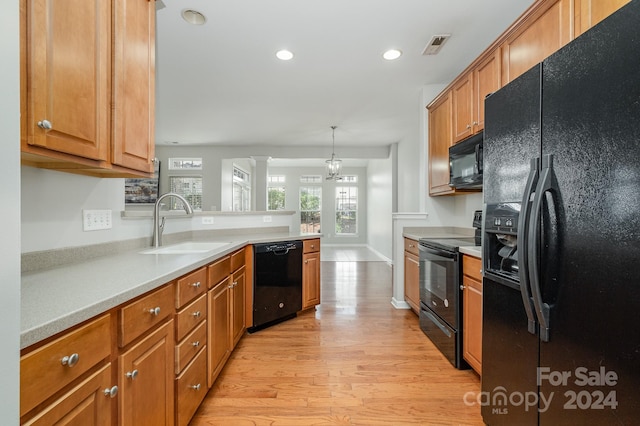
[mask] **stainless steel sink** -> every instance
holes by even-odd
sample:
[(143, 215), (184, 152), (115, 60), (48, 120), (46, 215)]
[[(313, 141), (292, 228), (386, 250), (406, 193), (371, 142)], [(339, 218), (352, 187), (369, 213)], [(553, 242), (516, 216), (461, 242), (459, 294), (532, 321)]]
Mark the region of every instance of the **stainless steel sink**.
[(140, 252), (142, 254), (182, 254), (203, 253), (221, 248), (232, 243), (228, 242), (184, 242), (177, 244), (148, 249)]

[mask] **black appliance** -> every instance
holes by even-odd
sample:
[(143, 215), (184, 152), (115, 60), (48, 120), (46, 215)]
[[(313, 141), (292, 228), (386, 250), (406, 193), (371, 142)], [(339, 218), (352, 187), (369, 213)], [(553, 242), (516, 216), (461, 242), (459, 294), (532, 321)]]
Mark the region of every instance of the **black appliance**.
[(459, 246), (476, 246), (476, 238), (444, 238), (440, 239), (424, 238), (419, 240), (419, 274), (420, 308), (419, 320), (421, 329), (432, 341), (451, 363), (455, 367), (460, 369), (469, 368), (468, 364), (462, 359), (462, 292), (461, 288), (462, 264), (459, 250)]
[(482, 398), (478, 398), (484, 422), (490, 425), (628, 425), (640, 423), (640, 328), (637, 324), (640, 307), (640, 67), (640, 1), (633, 1), (491, 96), (485, 101), (483, 288), (483, 345)]
[(483, 133), (481, 132), (453, 145), (449, 149), (450, 177), (449, 185), (457, 189), (478, 189), (482, 188), (483, 180)]
[(303, 245), (302, 241), (288, 241), (275, 243), (254, 244), (254, 273), (253, 296), (253, 326), (248, 328), (248, 332), (252, 333), (296, 316), (298, 311), (302, 310), (302, 252)]

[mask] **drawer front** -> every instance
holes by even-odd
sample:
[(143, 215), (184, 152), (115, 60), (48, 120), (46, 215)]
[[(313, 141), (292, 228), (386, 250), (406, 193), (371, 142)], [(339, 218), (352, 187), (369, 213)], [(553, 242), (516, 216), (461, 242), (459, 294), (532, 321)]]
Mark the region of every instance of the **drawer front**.
[(404, 238), (404, 250), (408, 252), (416, 255), (419, 256), (419, 254), (418, 241), (408, 238)]
[(482, 272), (481, 274), (482, 264), (481, 259), (467, 255), (463, 255), (463, 274), (475, 279), (482, 282)]
[(204, 347), (175, 381), (175, 391), (177, 404), (176, 407), (176, 425), (183, 426), (187, 425), (204, 398), (208, 390), (206, 373), (207, 369), (206, 356), (207, 351)]
[(320, 251), (320, 239), (310, 239), (308, 240), (303, 240), (303, 253), (309, 253), (316, 252)]
[(191, 360), (198, 351), (206, 344), (207, 336), (206, 321), (204, 321), (199, 325), (176, 346), (175, 359), (175, 373), (178, 374)]
[(119, 310), (119, 346), (124, 347), (145, 332), (161, 322), (174, 312), (174, 285), (170, 284), (124, 307)]
[(23, 415), (110, 355), (111, 342), (110, 325), (110, 315), (105, 315), (23, 356), (20, 363), (20, 415)]
[(204, 267), (187, 275), (177, 280), (176, 287), (176, 309), (179, 309), (187, 303), (199, 295), (204, 293), (207, 289), (207, 269)]
[(219, 282), (228, 277), (231, 272), (231, 256), (227, 256), (221, 259), (220, 259), (207, 267), (208, 273), (208, 287), (212, 288), (218, 284)]
[(245, 248), (242, 249), (235, 252), (231, 255), (231, 272), (233, 272), (245, 265)]
[(187, 334), (199, 323), (205, 319), (207, 315), (207, 303), (206, 294), (204, 294), (176, 314), (176, 341), (180, 341)]

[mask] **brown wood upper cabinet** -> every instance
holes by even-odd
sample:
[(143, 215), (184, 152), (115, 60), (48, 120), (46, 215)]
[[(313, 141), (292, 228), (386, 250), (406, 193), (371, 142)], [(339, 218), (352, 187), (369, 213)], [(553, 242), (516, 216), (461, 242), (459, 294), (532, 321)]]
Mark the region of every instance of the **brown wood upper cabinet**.
[(484, 129), (484, 100), (486, 96), (502, 87), (553, 53), (630, 1), (628, 0), (536, 0), (524, 14), (517, 20), (428, 105), (428, 150), (429, 196), (448, 195), (461, 193), (449, 187), (449, 165), (448, 150), (450, 146)]
[(48, 0), (20, 0), (21, 20), (21, 141), (22, 163), (27, 165), (101, 177), (150, 176), (153, 171), (154, 142), (155, 2), (146, 0), (70, 0), (63, 2)]
[(453, 131), (453, 143), (458, 142), (484, 129), (484, 100), (487, 95), (501, 88), (501, 73), (499, 49), (495, 49), (486, 54), (477, 65), (457, 79), (452, 88), (453, 115), (452, 119)]
[(429, 160), (429, 195), (438, 195), (451, 194), (455, 191), (449, 186), (449, 163), (448, 150), (452, 143), (452, 99), (451, 91), (446, 91), (430, 105), (428, 107), (429, 136), (428, 137), (429, 142), (428, 146)]
[(516, 23), (504, 42), (501, 46), (503, 56), (502, 71), (502, 83), (505, 85), (559, 49), (573, 39), (570, 31), (572, 23), (570, 9), (572, 0), (548, 0), (546, 1), (539, 1), (537, 7), (533, 6), (528, 14), (522, 19)]
[(629, 2), (631, 0), (574, 0), (574, 36), (577, 37)]

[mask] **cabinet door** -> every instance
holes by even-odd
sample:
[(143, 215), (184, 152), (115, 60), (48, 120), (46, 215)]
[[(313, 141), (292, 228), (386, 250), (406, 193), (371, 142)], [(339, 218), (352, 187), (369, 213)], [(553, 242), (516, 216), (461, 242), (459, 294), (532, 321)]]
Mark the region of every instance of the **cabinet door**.
[(479, 63), (477, 67), (473, 70), (473, 88), (474, 92), (473, 101), (473, 132), (476, 133), (484, 129), (484, 101), (486, 96), (498, 90), (501, 86), (501, 70), (499, 49), (497, 49)]
[(314, 252), (312, 253), (303, 254), (303, 270), (302, 309), (306, 309), (320, 304), (320, 252)]
[(541, 3), (540, 7), (530, 15), (514, 33), (510, 35), (502, 46), (503, 62), (502, 84), (505, 85), (562, 47), (572, 39), (570, 31), (571, 25), (571, 0), (550, 0)]
[(173, 426), (174, 414), (174, 348), (173, 319), (154, 331), (119, 357), (119, 378), (120, 386), (119, 425), (126, 426), (150, 425), (159, 426)]
[(38, 415), (22, 424), (29, 426), (62, 425), (111, 426), (112, 397), (104, 391), (112, 390), (111, 365), (110, 363), (87, 378), (42, 411)]
[(245, 330), (245, 299), (246, 277), (245, 268), (243, 267), (235, 272), (232, 277), (232, 284), (231, 303), (232, 307), (231, 311), (232, 341), (231, 348), (233, 349), (242, 336)]
[(231, 351), (230, 322), (230, 300), (231, 278), (228, 277), (210, 290), (208, 296), (208, 312), (209, 330), (207, 341), (209, 363), (208, 364), (208, 385), (210, 388), (221, 370), (229, 356)]
[(461, 78), (452, 88), (453, 126), (453, 135), (454, 143), (462, 140), (471, 135), (473, 131), (472, 124), (472, 78), (470, 72)]
[(575, 19), (574, 28), (576, 37), (583, 33), (629, 2), (631, 0), (575, 0)]
[(419, 313), (419, 257), (414, 254), (405, 251), (404, 256), (404, 275), (405, 273), (404, 281), (405, 299), (415, 313)]
[(451, 121), (452, 111), (452, 107), (450, 91), (448, 91), (434, 103), (429, 108), (429, 127), (428, 131), (429, 137), (428, 141), (429, 163), (429, 195), (440, 195), (450, 193), (454, 193), (449, 184), (450, 179), (449, 170), (449, 154), (448, 150), (452, 143), (452, 126)]
[(150, 173), (153, 172), (154, 140), (155, 68), (155, 1), (143, 0), (117, 0), (115, 4), (114, 23), (114, 54), (113, 75), (114, 99), (112, 148), (113, 152), (111, 161), (115, 164), (132, 169)]
[[(27, 0), (26, 83), (27, 90), (26, 123), (26, 141), (28, 145), (46, 148), (50, 150), (96, 160), (108, 160), (109, 136), (109, 121), (111, 57), (111, 0)], [(28, 146), (23, 145), (23, 150), (29, 151)]]
[(479, 282), (467, 276), (463, 276), (463, 304), (464, 308), (463, 319), (463, 357), (478, 374), (481, 374), (482, 356), (482, 284)]

